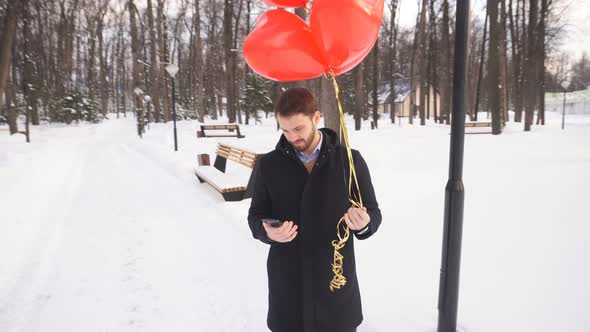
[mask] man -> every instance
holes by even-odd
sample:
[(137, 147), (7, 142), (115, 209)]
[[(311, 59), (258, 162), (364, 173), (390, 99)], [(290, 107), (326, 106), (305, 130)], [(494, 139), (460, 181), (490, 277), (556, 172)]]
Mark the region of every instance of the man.
[[(376, 200), (367, 165), (358, 151), (353, 150), (353, 157), (364, 208), (351, 208), (348, 193), (349, 166), (345, 148), (338, 143), (337, 133), (327, 128), (317, 129), (320, 116), (314, 96), (305, 88), (294, 88), (286, 91), (281, 95), (275, 107), (275, 115), (283, 133), (275, 149), (262, 157), (258, 162), (254, 191), (248, 218), (249, 225), (254, 238), (270, 245), (267, 265), (269, 292), (269, 306), (267, 324), (272, 332), (353, 332), (363, 320), (360, 295), (355, 266), (354, 237), (360, 240), (368, 238), (376, 232), (381, 222), (381, 214)], [(337, 239), (337, 223), (343, 215), (351, 233), (350, 238), (340, 252), (344, 257), (343, 266), (346, 284), (339, 289), (330, 290), (334, 252), (332, 241)], [(284, 221), (280, 227), (273, 227), (261, 221), (264, 217)]]

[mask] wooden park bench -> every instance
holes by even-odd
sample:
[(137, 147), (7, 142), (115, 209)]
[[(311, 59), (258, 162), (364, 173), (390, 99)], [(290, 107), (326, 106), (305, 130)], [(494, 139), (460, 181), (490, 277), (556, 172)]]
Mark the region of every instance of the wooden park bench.
[[(240, 134), (239, 125), (235, 124), (228, 124), (224, 125), (200, 125), (200, 131), (197, 131), (197, 137), (201, 138), (202, 137), (231, 137), (244, 138), (245, 136)], [(227, 133), (219, 134), (207, 134), (205, 131), (207, 130), (209, 131), (214, 130), (227, 130)]]
[[(252, 197), (254, 186), (255, 172), (256, 164), (261, 155), (253, 152), (222, 143), (218, 143), (214, 165), (210, 166), (209, 154), (199, 154), (199, 166), (194, 169), (195, 174), (201, 183), (206, 182), (216, 190), (221, 193), (225, 201), (238, 201)], [(251, 169), (249, 178), (246, 184), (243, 178), (239, 178), (226, 173), (226, 165), (228, 160)]]
[[(9, 132), (10, 129), (8, 128), (2, 127), (1, 126), (0, 131), (5, 132)], [(22, 131), (18, 131), (13, 134), (22, 134), (26, 136), (26, 131), (20, 130)]]
[[(466, 129), (465, 134), (492, 134), (491, 128), (492, 126), (492, 122), (467, 122), (465, 123), (465, 127)], [(467, 131), (467, 128), (490, 128), (490, 131)]]

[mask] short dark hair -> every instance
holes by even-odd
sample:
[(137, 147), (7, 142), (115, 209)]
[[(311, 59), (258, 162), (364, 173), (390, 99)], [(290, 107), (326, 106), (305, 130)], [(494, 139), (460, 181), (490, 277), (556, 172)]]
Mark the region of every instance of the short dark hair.
[(275, 106), (275, 115), (279, 114), (282, 116), (289, 116), (300, 113), (311, 117), (318, 109), (317, 101), (313, 94), (308, 89), (301, 87), (294, 88), (291, 88), (283, 92), (278, 99)]

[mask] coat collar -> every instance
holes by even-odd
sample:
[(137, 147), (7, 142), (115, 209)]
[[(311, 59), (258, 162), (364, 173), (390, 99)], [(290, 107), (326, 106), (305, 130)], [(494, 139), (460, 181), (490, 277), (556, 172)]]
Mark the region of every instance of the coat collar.
[[(323, 136), (322, 139), (320, 151), (320, 157), (329, 153), (336, 150), (337, 146), (339, 146), (338, 137), (335, 131), (331, 129), (327, 128), (319, 128)], [(291, 144), (289, 143), (284, 134), (282, 134), (276, 146), (276, 150), (281, 152), (294, 158), (298, 159), (295, 150)]]

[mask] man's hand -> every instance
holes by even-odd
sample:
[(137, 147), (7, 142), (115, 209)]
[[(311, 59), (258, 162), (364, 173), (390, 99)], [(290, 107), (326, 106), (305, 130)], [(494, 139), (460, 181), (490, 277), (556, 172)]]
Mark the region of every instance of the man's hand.
[(297, 235), (297, 230), (298, 226), (291, 221), (286, 221), (279, 227), (273, 227), (263, 222), (263, 225), (269, 239), (275, 242), (284, 243), (292, 241)]
[(345, 221), (350, 230), (357, 231), (363, 230), (368, 224), (370, 220), (370, 218), (366, 211), (366, 207), (360, 208), (355, 208), (351, 207), (344, 216)]

